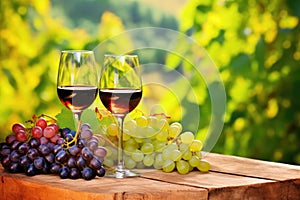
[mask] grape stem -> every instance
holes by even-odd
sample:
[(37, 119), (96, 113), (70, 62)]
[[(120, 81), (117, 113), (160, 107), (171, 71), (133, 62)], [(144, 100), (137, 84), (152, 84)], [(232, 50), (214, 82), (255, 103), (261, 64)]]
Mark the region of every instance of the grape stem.
[(66, 146), (65, 149), (69, 149), (71, 144), (74, 143), (76, 144), (74, 145), (76, 145), (78, 141), (81, 123), (81, 120), (79, 120), (78, 123), (75, 135), (72, 139), (71, 141), (65, 141), (64, 146)]

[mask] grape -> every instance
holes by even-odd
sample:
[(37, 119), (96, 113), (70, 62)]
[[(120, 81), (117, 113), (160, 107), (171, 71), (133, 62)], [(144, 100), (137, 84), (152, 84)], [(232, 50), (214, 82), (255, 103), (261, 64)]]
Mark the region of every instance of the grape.
[(90, 161), (88, 166), (91, 168), (95, 170), (100, 169), (102, 167), (102, 163), (95, 157), (93, 157)]
[(149, 116), (147, 120), (148, 122), (148, 126), (150, 126), (156, 129), (158, 128), (158, 121), (159, 121), (157, 117), (155, 116)]
[(71, 179), (75, 179), (80, 178), (80, 171), (76, 168), (74, 167), (70, 169), (69, 176)]
[(7, 148), (3, 148), (2, 150), (1, 148), (0, 154), (3, 156), (9, 156), (11, 152), (11, 149)]
[(83, 139), (87, 140), (91, 139), (93, 135), (92, 130), (88, 129), (85, 129), (81, 131), (80, 137)]
[(38, 149), (41, 154), (44, 155), (48, 155), (51, 151), (51, 150), (48, 145), (49, 144), (41, 144)]
[(91, 140), (87, 143), (87, 147), (92, 151), (93, 151), (98, 148), (98, 142), (96, 141)]
[(21, 171), (21, 168), (18, 163), (14, 162), (12, 163), (11, 163), (8, 169), (10, 173), (17, 173)]
[(118, 134), (118, 128), (116, 124), (111, 124), (107, 127), (107, 131), (106, 129), (108, 135), (113, 136), (117, 136)]
[(171, 153), (171, 158), (170, 156), (171, 160), (176, 161), (177, 161), (181, 160), (182, 156), (182, 153), (177, 149), (173, 150)]
[(75, 168), (76, 166), (76, 161), (75, 157), (70, 157), (67, 162), (67, 166), (70, 168)]
[(20, 142), (25, 142), (27, 140), (27, 136), (26, 131), (22, 130), (20, 130), (14, 135), (16, 136), (16, 140), (18, 140)]
[(60, 168), (59, 172), (59, 176), (63, 179), (65, 179), (69, 177), (70, 169), (66, 166), (64, 166)]
[(155, 160), (153, 165), (155, 169), (161, 169), (163, 164), (163, 160), (164, 161), (161, 153), (160, 153), (155, 156)]
[(177, 171), (181, 174), (185, 174), (189, 173), (190, 169), (189, 164), (188, 162), (183, 160), (180, 160), (176, 162), (176, 167)]
[(102, 166), (101, 168), (96, 170), (96, 175), (100, 177), (103, 177), (105, 174), (105, 170)]
[(146, 117), (145, 116), (141, 116), (137, 118), (136, 117), (136, 121), (135, 119), (137, 126), (142, 127), (146, 127), (148, 125), (148, 121)]
[(20, 123), (15, 123), (12, 127), (12, 132), (15, 134), (19, 132), (21, 130), (26, 132), (26, 129), (24, 125)]
[(87, 167), (85, 167), (82, 171), (81, 173), (82, 177), (86, 180), (90, 180), (94, 178), (95, 178), (96, 174), (91, 168)]
[(134, 151), (131, 156), (132, 158), (135, 162), (139, 162), (143, 160), (144, 156), (143, 152), (142, 151), (137, 149), (137, 150)]
[(58, 164), (59, 163), (63, 164), (64, 163), (68, 160), (68, 156), (67, 152), (63, 149), (62, 149), (56, 154), (55, 159), (55, 160)]
[(31, 138), (28, 143), (31, 148), (38, 148), (40, 144), (40, 140), (39, 140), (35, 138)]
[(16, 140), (12, 142), (11, 147), (12, 150), (18, 149), (18, 148), (21, 143), (22, 142), (20, 142), (17, 140)]
[(45, 161), (43, 157), (37, 157), (33, 162), (35, 168), (38, 169), (42, 169), (44, 165)]
[(165, 130), (161, 130), (161, 132), (160, 130), (156, 136), (156, 138), (159, 142), (160, 141), (164, 142), (167, 141), (168, 137), (168, 132)]
[(34, 127), (33, 127), (31, 131), (33, 139), (34, 138), (38, 138), (38, 139), (42, 137), (43, 135), (43, 130), (40, 126), (36, 126)]
[(141, 148), (141, 151), (145, 154), (149, 154), (153, 152), (154, 151), (154, 147), (152, 143), (144, 143)]
[(86, 147), (84, 147), (81, 152), (82, 156), (86, 161), (90, 161), (93, 157), (93, 155), (91, 151)]
[(30, 163), (30, 162), (29, 158), (25, 155), (24, 155), (20, 157), (19, 161), (19, 165), (23, 167), (27, 167)]
[(162, 168), (164, 172), (172, 172), (175, 168), (175, 162), (171, 160), (165, 160), (163, 163)]
[(13, 150), (10, 154), (9, 156), (11, 161), (14, 162), (18, 162), (21, 155), (20, 156), (20, 152), (19, 154), (17, 150)]
[(53, 153), (49, 153), (49, 154), (44, 156), (45, 160), (49, 163), (53, 163), (55, 160), (55, 155)]
[(188, 150), (186, 150), (182, 155), (182, 159), (186, 160), (190, 160), (192, 157), (192, 152)]
[(30, 163), (25, 169), (25, 174), (28, 176), (33, 176), (37, 174), (37, 172), (36, 168), (35, 168), (33, 163)]
[(38, 140), (40, 140), (40, 144), (46, 144), (50, 141), (45, 137), (43, 136)]
[(54, 136), (50, 138), (50, 142), (54, 144), (58, 143), (57, 142), (61, 137), (57, 134), (54, 135)]
[(59, 132), (59, 128), (57, 124), (55, 123), (50, 124), (49, 126), (54, 128), (55, 132), (58, 133)]
[(201, 160), (198, 166), (197, 167), (199, 171), (204, 172), (208, 172), (210, 168), (210, 163), (205, 160)]
[(18, 151), (20, 154), (24, 154), (28, 152), (26, 151), (28, 151), (30, 147), (28, 143), (25, 142), (25, 143), (20, 144), (18, 147)]
[(185, 132), (180, 135), (181, 142), (187, 144), (191, 144), (193, 142), (194, 138), (194, 134), (191, 132)]
[(28, 158), (32, 161), (38, 157), (39, 155), (38, 150), (34, 148), (30, 148), (27, 153)]
[(136, 162), (130, 157), (126, 157), (124, 160), (124, 164), (127, 169), (132, 169), (136, 166)]
[(167, 145), (165, 141), (162, 142), (157, 140), (154, 140), (152, 143), (154, 147), (154, 150), (157, 152), (162, 152), (163, 150), (166, 146)]
[(8, 156), (4, 156), (1, 160), (1, 162), (2, 166), (6, 169), (8, 169), (11, 163), (11, 161), (9, 155)]
[(61, 168), (61, 166), (59, 164), (55, 163), (51, 163), (50, 168), (50, 172), (54, 174), (58, 174)]
[(202, 142), (199, 140), (195, 140), (191, 143), (190, 147), (190, 151), (195, 152), (197, 152), (201, 151), (201, 150), (203, 146)]
[(41, 127), (43, 131), (47, 126), (47, 122), (45, 118), (41, 117), (36, 121), (35, 126)]
[(190, 157), (192, 158), (188, 160), (189, 164), (193, 167), (197, 167), (200, 163), (200, 161), (199, 157), (194, 155), (195, 156)]
[(143, 164), (148, 167), (152, 166), (154, 162), (154, 154), (149, 154), (145, 156), (143, 160)]
[(98, 157), (99, 158), (103, 158), (107, 155), (107, 151), (105, 147), (99, 147), (94, 151), (94, 155)]
[(72, 156), (74, 156), (78, 155), (81, 151), (81, 149), (76, 145), (74, 145), (72, 146), (68, 149), (68, 151)]
[(179, 126), (172, 124), (171, 124), (168, 130), (168, 134), (169, 132), (168, 136), (172, 138), (176, 138), (180, 133), (182, 129), (182, 127), (180, 128)]
[(124, 128), (125, 128), (130, 132), (130, 136), (131, 135), (135, 132), (137, 128), (137, 124), (135, 120), (130, 120), (124, 123)]
[(68, 128), (64, 128), (62, 129), (61, 130), (61, 135), (64, 139), (66, 137), (64, 136), (72, 131)]
[(9, 146), (14, 140), (15, 142), (16, 138), (15, 134), (11, 134), (7, 136), (6, 138), (6, 142)]
[(56, 133), (55, 128), (51, 126), (47, 126), (43, 131), (43, 136), (46, 138), (52, 138)]
[(85, 167), (86, 163), (85, 159), (81, 156), (79, 156), (76, 161), (76, 165), (79, 169), (83, 169)]

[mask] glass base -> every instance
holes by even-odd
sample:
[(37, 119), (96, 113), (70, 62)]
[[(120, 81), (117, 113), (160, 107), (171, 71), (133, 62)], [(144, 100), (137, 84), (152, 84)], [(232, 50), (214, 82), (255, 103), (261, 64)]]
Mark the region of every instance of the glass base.
[(116, 170), (107, 170), (105, 174), (105, 177), (116, 178), (124, 178), (139, 177), (140, 175), (140, 173), (126, 169), (122, 171), (119, 171), (115, 169)]

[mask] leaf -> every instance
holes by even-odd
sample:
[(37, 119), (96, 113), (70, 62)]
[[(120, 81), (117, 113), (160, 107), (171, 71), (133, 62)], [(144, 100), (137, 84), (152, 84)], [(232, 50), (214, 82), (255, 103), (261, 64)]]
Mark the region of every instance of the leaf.
[(60, 113), (59, 113), (55, 116), (57, 120), (57, 123), (60, 128), (70, 128), (71, 130), (75, 130), (74, 118), (72, 113), (73, 112), (68, 109), (64, 107), (64, 109), (63, 107)]

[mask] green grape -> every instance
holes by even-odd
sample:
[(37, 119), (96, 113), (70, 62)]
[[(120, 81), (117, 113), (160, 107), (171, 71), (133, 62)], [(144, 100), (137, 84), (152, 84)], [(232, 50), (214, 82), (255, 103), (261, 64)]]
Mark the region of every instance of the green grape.
[(162, 156), (163, 160), (167, 160), (171, 158), (172, 154), (172, 150), (168, 148), (165, 148), (162, 152)]
[(141, 151), (145, 154), (148, 154), (153, 153), (154, 149), (154, 147), (152, 143), (148, 142), (144, 143), (141, 147)]
[(118, 126), (115, 124), (114, 123), (110, 124), (107, 128), (107, 130), (106, 130), (108, 135), (111, 136), (117, 136), (118, 134)]
[(139, 145), (138, 144), (133, 138), (130, 138), (130, 139), (124, 142), (124, 147), (129, 146), (131, 146), (135, 148), (138, 148)]
[(197, 167), (200, 163), (200, 161), (199, 157), (194, 155), (194, 157), (193, 155), (189, 161), (188, 159), (189, 164), (193, 167)]
[(163, 142), (168, 140), (168, 132), (166, 130), (162, 130), (160, 131), (156, 134), (156, 138), (158, 141), (162, 141)]
[(177, 171), (181, 174), (185, 174), (189, 173), (190, 169), (189, 163), (188, 162), (183, 160), (178, 160), (180, 161), (176, 162), (176, 167)]
[(150, 126), (146, 127), (145, 127), (144, 131), (145, 135), (145, 138), (155, 138), (156, 136), (157, 131), (153, 128)]
[(187, 144), (191, 144), (194, 140), (194, 134), (191, 132), (185, 132), (180, 135), (181, 142)]
[(167, 145), (166, 142), (163, 141), (153, 140), (152, 145), (153, 143), (154, 149), (157, 153), (158, 152), (162, 152), (162, 151), (166, 146)]
[(161, 118), (158, 123), (159, 129), (162, 131), (168, 131), (169, 127), (169, 123), (168, 122), (165, 118)]
[(188, 150), (187, 150), (185, 151), (184, 151), (182, 155), (182, 159), (186, 160), (190, 160), (192, 157), (192, 152)]
[(172, 172), (175, 168), (175, 162), (169, 159), (170, 160), (165, 160), (163, 163), (163, 164), (162, 168), (164, 172)]
[(181, 151), (180, 151), (177, 149), (173, 150), (171, 153), (171, 158), (170, 156), (171, 160), (175, 161), (179, 161), (182, 157), (182, 155)]
[(106, 157), (112, 157), (112, 153), (113, 149), (111, 146), (105, 146), (105, 147), (107, 151)]
[(137, 125), (136, 121), (131, 119), (131, 120), (125, 122), (124, 124), (124, 128), (126, 128), (131, 134), (136, 132), (137, 126)]
[(145, 168), (145, 164), (144, 166), (143, 162), (139, 162), (136, 164), (136, 168), (139, 169), (144, 169)]
[(197, 167), (199, 171), (204, 172), (208, 172), (210, 168), (210, 163), (209, 162), (205, 160), (201, 160), (198, 166)]
[(137, 126), (142, 127), (147, 127), (148, 125), (148, 121), (146, 117), (145, 116), (141, 116), (141, 117), (136, 118), (136, 122)]
[(168, 130), (168, 134), (169, 132), (168, 136), (171, 138), (177, 138), (177, 137), (180, 133), (182, 129), (181, 129), (176, 125), (171, 124)]
[(202, 155), (201, 151), (197, 151), (192, 153), (197, 156), (198, 156), (200, 160), (202, 159)]
[(189, 145), (184, 143), (180, 143), (179, 146), (179, 150), (182, 152), (189, 151)]
[(124, 164), (127, 169), (132, 169), (136, 166), (136, 162), (130, 157), (126, 157), (124, 160)]
[(161, 153), (160, 153), (155, 156), (155, 160), (153, 165), (155, 169), (161, 169), (163, 165), (164, 160)]
[(173, 143), (169, 144), (166, 148), (172, 151), (173, 150), (178, 150), (178, 145), (176, 143)]
[(146, 155), (143, 159), (143, 164), (148, 167), (152, 166), (154, 162), (154, 154), (150, 154)]
[(150, 126), (155, 129), (159, 128), (158, 127), (158, 123), (159, 121), (157, 117), (155, 116), (149, 116), (147, 119), (148, 123), (148, 126)]
[(171, 127), (176, 126), (178, 129), (180, 134), (180, 132), (181, 132), (183, 128), (181, 123), (177, 122), (173, 122), (170, 126), (173, 126)]
[(203, 146), (202, 142), (199, 140), (195, 140), (191, 143), (190, 147), (190, 151), (195, 152), (197, 152), (201, 151), (201, 150)]
[(132, 159), (136, 162), (139, 162), (143, 160), (144, 156), (143, 152), (140, 150), (136, 149), (131, 155)]
[(129, 131), (127, 129), (123, 129), (123, 141), (126, 141), (130, 139), (132, 137), (129, 135)]
[(124, 145), (124, 153), (129, 156), (131, 156), (133, 152), (137, 149), (135, 146), (128, 145)]
[(106, 157), (105, 158), (103, 162), (103, 165), (109, 167), (113, 167), (114, 165), (114, 160), (112, 159), (110, 159)]

